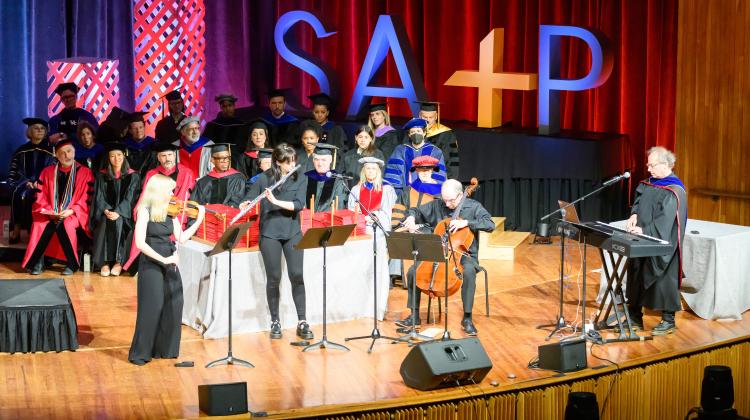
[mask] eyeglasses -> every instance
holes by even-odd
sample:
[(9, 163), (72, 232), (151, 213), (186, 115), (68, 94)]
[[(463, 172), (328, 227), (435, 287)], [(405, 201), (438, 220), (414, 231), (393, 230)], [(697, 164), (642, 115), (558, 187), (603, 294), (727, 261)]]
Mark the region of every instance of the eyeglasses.
[(665, 164), (664, 162), (659, 162), (657, 163), (647, 163), (647, 168), (654, 168), (660, 165)]
[(444, 202), (448, 203), (453, 202), (457, 202), (463, 195), (464, 194), (460, 194), (454, 197), (455, 198), (450, 199), (443, 197), (442, 198)]
[(220, 162), (229, 161), (231, 158), (231, 156), (227, 156), (225, 157), (212, 157), (212, 159)]

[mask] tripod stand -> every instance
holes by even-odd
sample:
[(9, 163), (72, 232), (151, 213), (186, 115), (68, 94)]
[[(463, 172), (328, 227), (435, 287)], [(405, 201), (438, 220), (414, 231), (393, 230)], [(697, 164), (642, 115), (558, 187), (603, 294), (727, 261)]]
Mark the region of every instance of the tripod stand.
[[(387, 239), (388, 248), (390, 257), (397, 259), (412, 259), (416, 277), (416, 268), (418, 265), (418, 261), (426, 261), (432, 263), (444, 262), (445, 258), (443, 246), (441, 238), (437, 235), (431, 234), (422, 234), (402, 233), (394, 232)], [(405, 342), (410, 346), (415, 344), (417, 340), (432, 341), (432, 337), (419, 334), (416, 331), (416, 319), (419, 309), (416, 305), (416, 293), (420, 293), (416, 287), (416, 278), (411, 283), (411, 288), (412, 298), (410, 304), (412, 312), (411, 315), (411, 326), (408, 333), (398, 338), (394, 343)], [(446, 299), (446, 319), (447, 317), (447, 301)], [(449, 337), (446, 323), (446, 335)]]
[[(372, 228), (373, 226), (373, 292), (374, 296), (373, 311), (373, 329), (369, 335), (344, 338), (346, 342), (363, 339), (370, 339), (372, 340), (367, 353), (371, 353), (376, 340), (380, 339), (397, 340), (397, 338), (381, 335), (378, 325), (378, 301), (377, 296), (378, 292), (377, 283), (377, 257), (378, 253), (377, 244), (377, 229), (380, 228), (385, 237), (389, 236), (376, 215), (369, 213), (370, 216), (373, 221)], [(352, 194), (348, 186), (345, 182), (344, 184), (349, 193), (349, 197), (352, 197), (361, 208), (364, 208), (358, 198), (358, 197)]]
[(326, 251), (328, 246), (336, 246), (343, 245), (349, 237), (356, 225), (345, 225), (341, 226), (334, 226), (319, 228), (309, 228), (295, 248), (300, 249), (311, 249), (323, 247), (323, 335), (320, 341), (307, 346), (301, 351), (305, 352), (321, 348), (328, 348), (349, 351), (348, 347), (328, 341), (327, 336), (327, 316), (326, 312), (327, 294), (327, 282), (326, 278), (327, 272), (327, 255)]
[(247, 367), (254, 368), (254, 365), (244, 360), (234, 357), (232, 351), (232, 321), (233, 317), (232, 308), (232, 249), (236, 246), (237, 240), (245, 234), (253, 222), (248, 222), (243, 224), (230, 227), (222, 236), (211, 251), (206, 252), (206, 256), (213, 256), (228, 250), (228, 257), (229, 261), (228, 268), (228, 323), (229, 327), (228, 340), (228, 352), (226, 357), (211, 362), (206, 365), (207, 368), (225, 364), (230, 366), (235, 364)]

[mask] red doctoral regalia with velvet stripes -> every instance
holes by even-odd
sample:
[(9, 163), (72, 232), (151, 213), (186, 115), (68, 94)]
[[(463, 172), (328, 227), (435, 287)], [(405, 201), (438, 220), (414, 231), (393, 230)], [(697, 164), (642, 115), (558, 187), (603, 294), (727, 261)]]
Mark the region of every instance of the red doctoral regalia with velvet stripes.
[[(160, 165), (155, 168), (148, 171), (144, 177), (143, 188), (144, 191), (148, 181), (153, 175), (160, 174), (167, 176), (171, 176), (176, 169), (178, 172), (175, 190), (174, 188), (173, 195), (181, 200), (185, 200), (190, 197), (192, 190), (196, 183), (195, 177), (191, 169), (182, 164), (178, 163), (171, 170), (167, 170)], [(136, 246), (135, 241), (135, 237), (133, 237), (128, 261), (123, 266), (127, 271), (139, 255), (140, 251)], [(140, 197), (133, 209), (133, 220), (136, 221), (136, 217), (137, 209), (140, 204)], [(186, 220), (181, 216), (178, 217), (184, 227)]]
[[(64, 226), (73, 249), (77, 250), (77, 238), (76, 231), (78, 227), (82, 228), (86, 235), (91, 237), (88, 221), (91, 192), (93, 185), (93, 174), (90, 169), (76, 162), (76, 172), (71, 200), (66, 209), (73, 210), (74, 214), (63, 220)], [(36, 247), (43, 231), (51, 221), (48, 215), (43, 214), (42, 211), (53, 212), (55, 200), (54, 194), (55, 174), (56, 163), (43, 169), (39, 177), (40, 191), (36, 195), (36, 200), (32, 206), (32, 227), (29, 242), (22, 264), (24, 268)], [(54, 258), (65, 261), (67, 259), (56, 235), (53, 236), (45, 251), (45, 255)], [(59, 186), (61, 193), (65, 186)], [(76, 251), (76, 261), (79, 255)]]

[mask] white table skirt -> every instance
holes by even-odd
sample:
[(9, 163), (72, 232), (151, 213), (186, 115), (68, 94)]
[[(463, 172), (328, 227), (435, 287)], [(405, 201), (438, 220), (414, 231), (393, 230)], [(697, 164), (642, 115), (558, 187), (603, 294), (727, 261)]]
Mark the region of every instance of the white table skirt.
[[(685, 275), (681, 289), (682, 296), (691, 310), (703, 319), (742, 319), (742, 313), (750, 308), (750, 227), (688, 219), (683, 247), (683, 268)], [(599, 295), (596, 302), (601, 302), (607, 284), (602, 271)], [(613, 226), (624, 227), (626, 221), (612, 222)], [(612, 270), (608, 260), (607, 265)]]
[[(190, 241), (179, 248), (184, 300), (183, 323), (201, 332), (205, 338), (219, 338), (228, 336), (228, 252), (207, 258), (204, 253), (213, 247), (194, 241)], [(373, 245), (371, 239), (350, 240), (343, 246), (327, 248), (327, 322), (331, 323), (373, 316)], [(233, 292), (233, 333), (248, 333), (268, 330), (270, 326), (270, 316), (267, 303), (265, 268), (259, 251), (238, 252), (232, 254)], [(305, 250), (304, 261), (304, 277), (306, 289), (307, 320), (312, 326), (323, 322), (322, 300), (323, 292), (322, 273), (323, 249)], [(389, 288), (388, 259), (385, 244), (379, 241), (377, 268), (378, 282), (378, 318), (382, 320), (386, 310)], [(283, 263), (280, 290), (280, 316), (283, 329), (296, 326), (297, 318), (286, 267)]]

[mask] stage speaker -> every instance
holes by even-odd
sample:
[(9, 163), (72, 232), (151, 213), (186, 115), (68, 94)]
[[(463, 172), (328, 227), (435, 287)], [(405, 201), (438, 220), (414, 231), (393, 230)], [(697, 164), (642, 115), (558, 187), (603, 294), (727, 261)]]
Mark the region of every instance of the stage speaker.
[(561, 372), (567, 372), (580, 370), (587, 367), (586, 346), (585, 340), (568, 340), (540, 346), (538, 348), (539, 368)]
[(486, 352), (477, 338), (465, 338), (467, 339), (424, 342), (413, 347), (401, 364), (400, 371), (402, 378), (407, 386), (421, 390), (429, 390), (460, 385), (466, 385), (481, 382), (493, 366)]
[(212, 416), (218, 416), (248, 413), (247, 398), (247, 382), (237, 382), (233, 383), (198, 385), (200, 411)]

